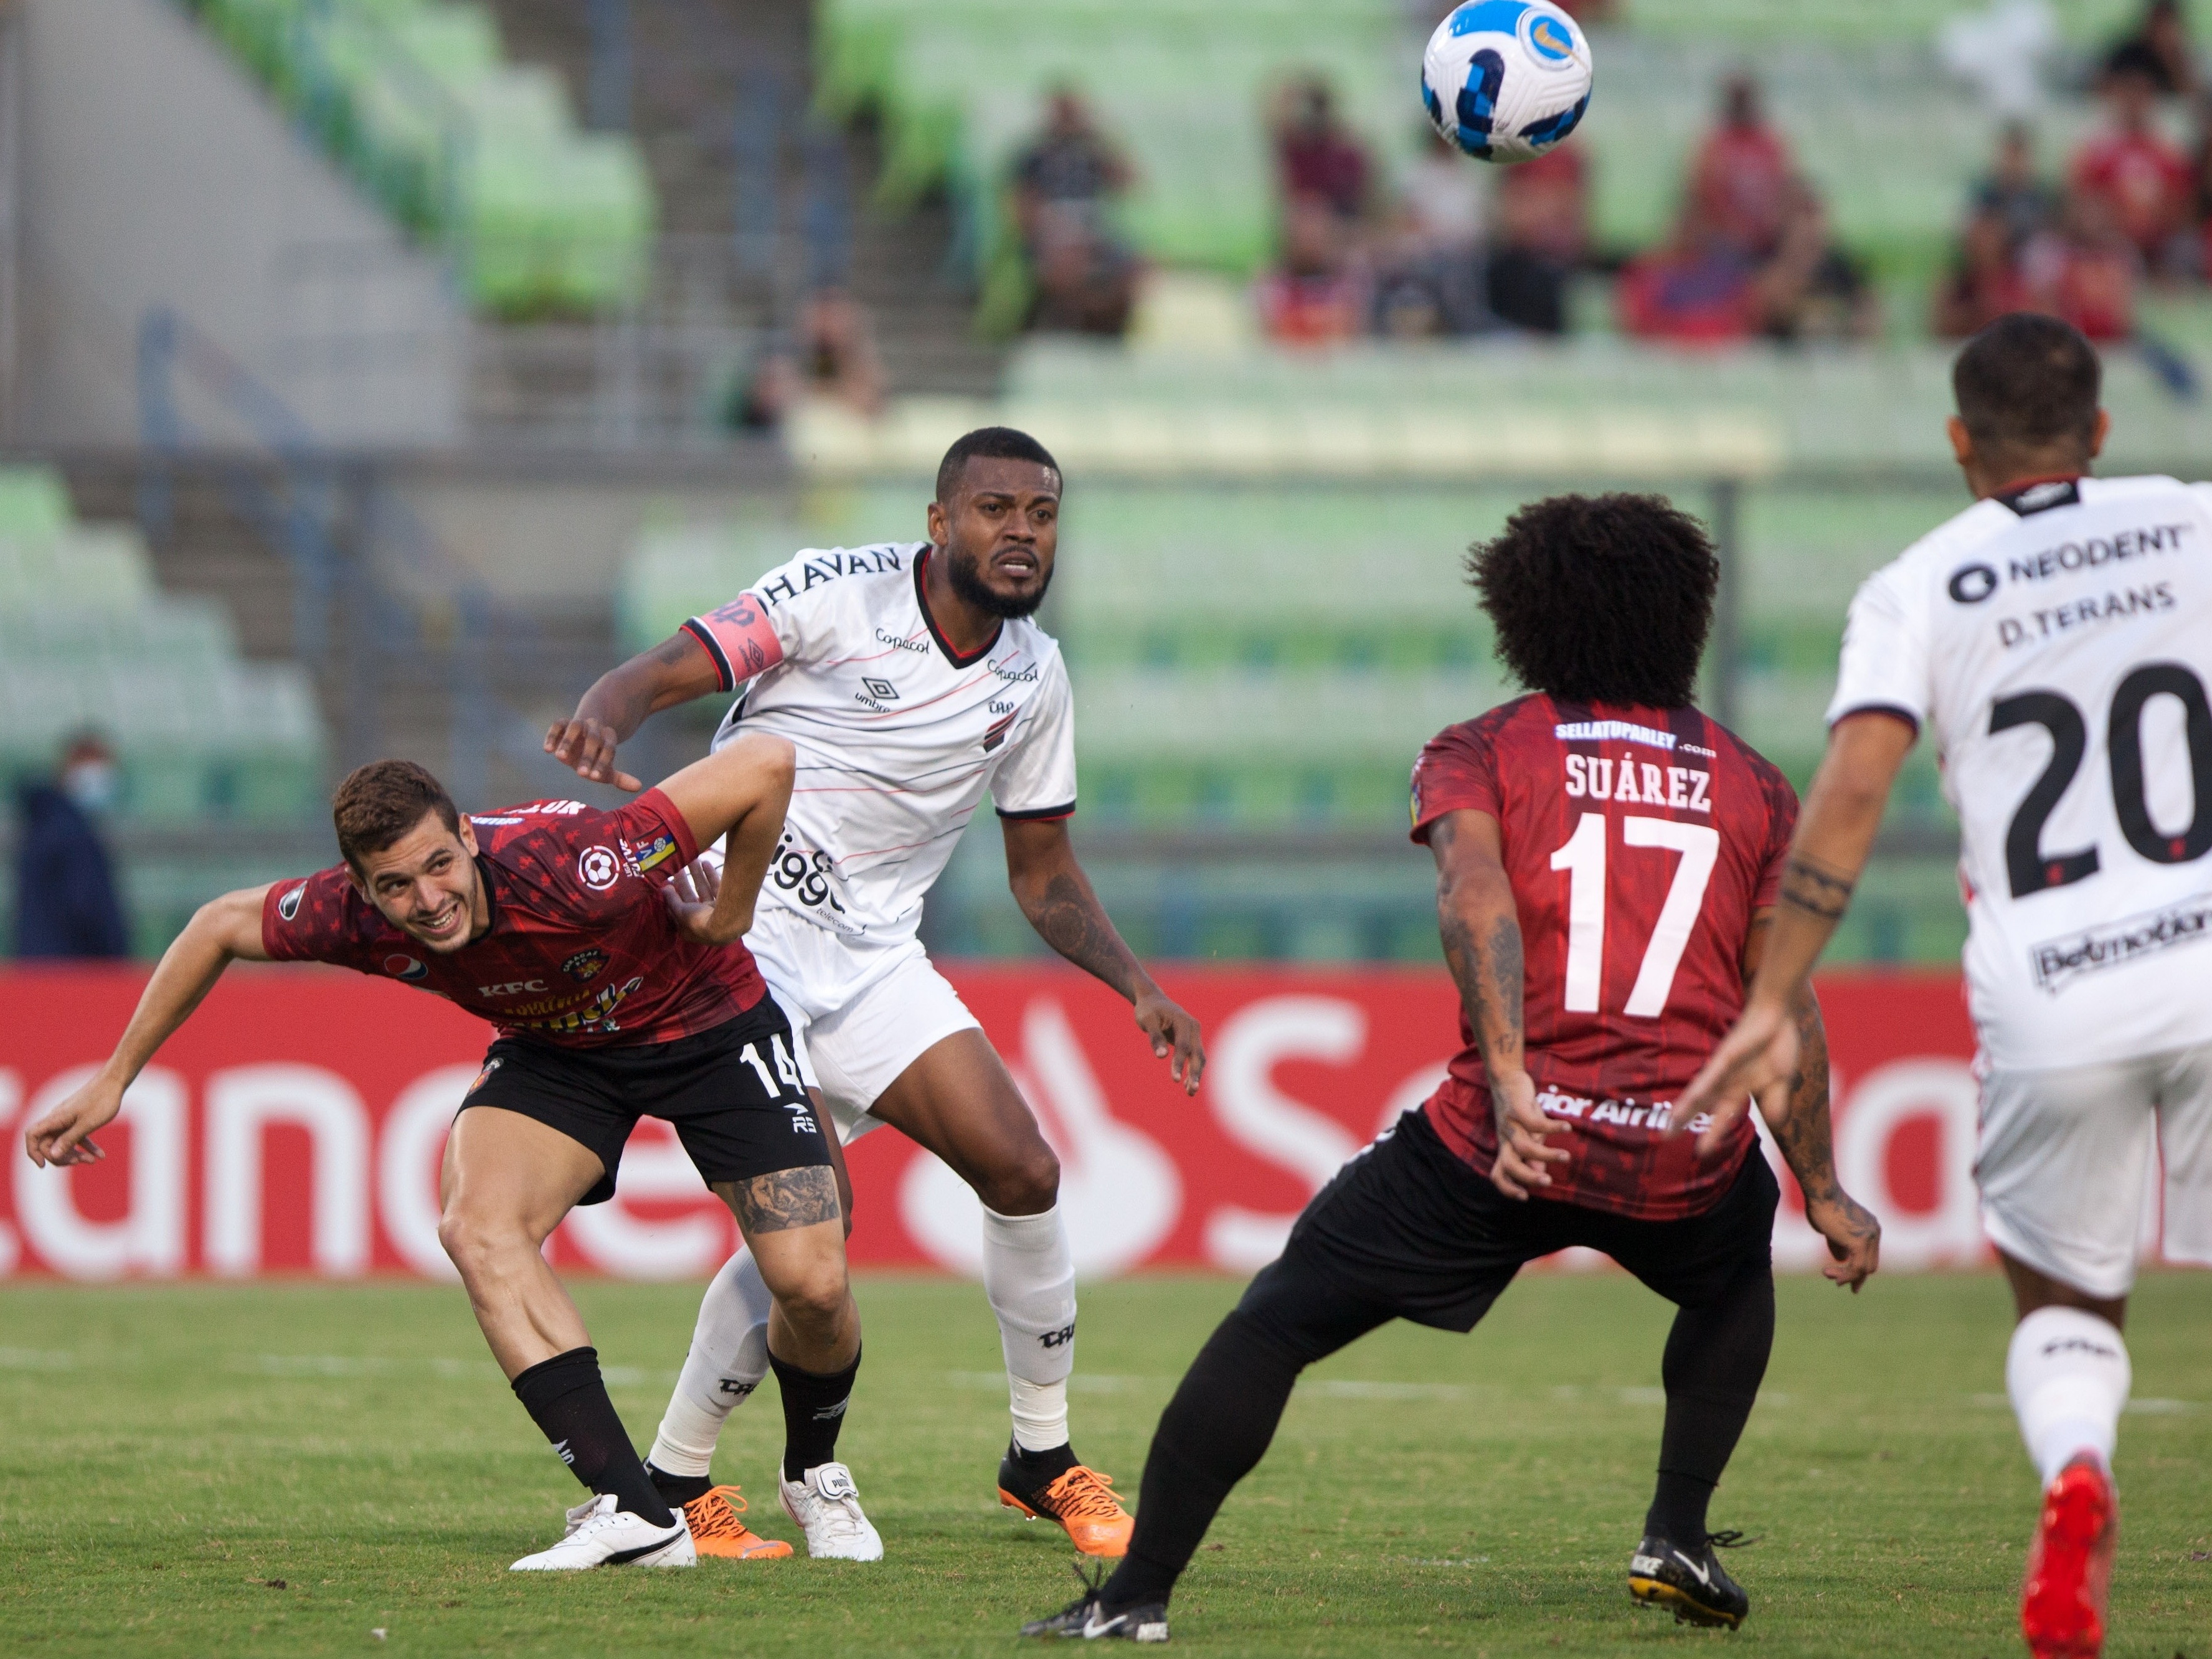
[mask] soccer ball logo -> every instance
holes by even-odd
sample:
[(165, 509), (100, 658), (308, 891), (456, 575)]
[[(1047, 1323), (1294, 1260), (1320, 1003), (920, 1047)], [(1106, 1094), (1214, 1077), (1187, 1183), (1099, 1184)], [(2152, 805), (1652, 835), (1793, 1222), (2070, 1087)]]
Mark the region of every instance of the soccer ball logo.
[(1445, 18), (1431, 38), (1424, 57), (1421, 93), (1430, 119), (1442, 135), (1469, 155), (1501, 164), (1528, 161), (1563, 141), (1580, 122), (1589, 103), (1593, 70), (1588, 43), (1574, 20), (1550, 0), (1467, 0)]
[(621, 862), (612, 849), (604, 846), (592, 846), (584, 850), (579, 856), (578, 872), (580, 879), (587, 889), (595, 892), (604, 891), (614, 886), (621, 873)]

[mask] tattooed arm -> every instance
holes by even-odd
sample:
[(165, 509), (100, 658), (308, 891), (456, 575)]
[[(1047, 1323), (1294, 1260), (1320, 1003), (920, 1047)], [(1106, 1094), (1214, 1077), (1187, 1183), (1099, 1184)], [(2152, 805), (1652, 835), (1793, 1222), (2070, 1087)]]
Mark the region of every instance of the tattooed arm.
[(1869, 711), (1838, 720), (1800, 817), (1782, 881), (1780, 901), (1740, 1019), (1679, 1100), (1678, 1121), (1705, 1114), (1711, 1125), (1699, 1136), (1701, 1152), (1717, 1151), (1754, 1095), (1770, 1126), (1786, 1116), (1800, 1038), (1793, 1010), (1821, 951), (1842, 918), (1875, 838), (1894, 779), (1917, 735), (1911, 724), (1893, 714)]
[(1114, 927), (1075, 857), (1065, 820), (1002, 819), (1010, 888), (1029, 922), (1059, 955), (1102, 981), (1132, 1003), (1136, 1023), (1150, 1041), (1156, 1056), (1170, 1060), (1170, 1074), (1194, 1096), (1206, 1062), (1199, 1022), (1163, 993)]
[(1569, 1122), (1547, 1117), (1535, 1104), (1534, 1085), (1524, 1066), (1523, 947), (1514, 895), (1502, 862), (1498, 822), (1487, 813), (1466, 809), (1446, 812), (1431, 824), (1428, 840), (1438, 869), (1438, 921), (1444, 953), (1483, 1059), (1490, 1085), (1499, 1144), (1491, 1177), (1500, 1191), (1516, 1200), (1552, 1183), (1545, 1165), (1567, 1161), (1568, 1151), (1546, 1144), (1547, 1135), (1571, 1131)]

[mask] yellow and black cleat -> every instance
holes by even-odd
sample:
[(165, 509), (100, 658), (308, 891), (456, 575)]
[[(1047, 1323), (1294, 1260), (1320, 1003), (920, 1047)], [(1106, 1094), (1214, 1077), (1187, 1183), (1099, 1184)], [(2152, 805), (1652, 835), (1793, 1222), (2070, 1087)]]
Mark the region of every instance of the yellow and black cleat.
[(1720, 1565), (1715, 1549), (1739, 1547), (1747, 1541), (1739, 1531), (1708, 1534), (1694, 1549), (1686, 1549), (1659, 1536), (1646, 1534), (1631, 1559), (1629, 1585), (1633, 1601), (1674, 1612), (1677, 1622), (1736, 1630), (1749, 1611), (1748, 1596)]

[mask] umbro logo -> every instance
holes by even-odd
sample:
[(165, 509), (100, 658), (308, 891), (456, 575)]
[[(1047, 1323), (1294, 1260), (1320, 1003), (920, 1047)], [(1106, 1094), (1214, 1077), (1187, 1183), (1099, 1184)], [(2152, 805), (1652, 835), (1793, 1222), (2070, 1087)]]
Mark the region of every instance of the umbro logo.
[(897, 700), (900, 693), (890, 681), (878, 678), (869, 677), (863, 678), (862, 684), (869, 694), (879, 700)]

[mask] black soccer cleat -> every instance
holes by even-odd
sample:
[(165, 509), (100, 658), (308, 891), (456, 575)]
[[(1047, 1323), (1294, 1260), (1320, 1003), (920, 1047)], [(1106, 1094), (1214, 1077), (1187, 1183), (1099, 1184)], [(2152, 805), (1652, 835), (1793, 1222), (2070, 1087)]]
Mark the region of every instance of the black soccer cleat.
[(1150, 1603), (1110, 1612), (1103, 1605), (1101, 1590), (1106, 1575), (1103, 1565), (1093, 1577), (1085, 1578), (1079, 1566), (1076, 1570), (1085, 1592), (1055, 1614), (1024, 1624), (1018, 1633), (1024, 1638), (1057, 1637), (1082, 1639), (1120, 1639), (1146, 1643), (1165, 1643), (1170, 1639), (1165, 1604)]
[(1677, 1622), (1736, 1630), (1750, 1610), (1748, 1596), (1720, 1565), (1715, 1550), (1741, 1547), (1748, 1541), (1740, 1531), (1729, 1530), (1707, 1535), (1694, 1549), (1686, 1549), (1655, 1534), (1646, 1534), (1631, 1559), (1629, 1582), (1632, 1598), (1641, 1604), (1673, 1610)]

